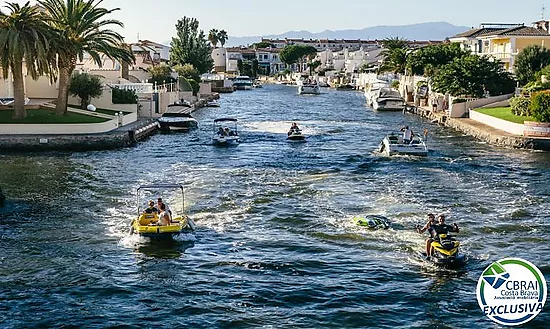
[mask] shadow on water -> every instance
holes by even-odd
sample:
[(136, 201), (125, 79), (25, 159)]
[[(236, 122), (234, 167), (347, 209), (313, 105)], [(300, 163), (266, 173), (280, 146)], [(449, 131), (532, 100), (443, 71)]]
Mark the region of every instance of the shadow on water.
[(141, 244), (135, 247), (135, 251), (144, 255), (148, 257), (154, 258), (167, 259), (173, 259), (181, 257), (187, 249), (194, 247), (194, 241), (180, 241), (167, 239), (165, 240), (150, 240), (146, 243)]

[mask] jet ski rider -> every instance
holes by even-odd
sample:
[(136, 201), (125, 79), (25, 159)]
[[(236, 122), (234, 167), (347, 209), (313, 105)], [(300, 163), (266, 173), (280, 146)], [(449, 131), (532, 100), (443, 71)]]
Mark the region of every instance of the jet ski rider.
[(428, 216), (428, 221), (425, 226), (421, 228), (417, 225), (417, 230), (419, 234), (423, 234), (427, 229), (431, 236), (426, 240), (426, 255), (431, 257), (433, 249), (430, 243), (438, 239), (441, 233), (446, 235), (450, 232), (454, 232), (459, 233), (459, 226), (455, 223), (452, 225), (445, 224), (445, 215), (442, 214), (438, 216), (438, 223), (435, 223), (435, 216), (431, 212)]

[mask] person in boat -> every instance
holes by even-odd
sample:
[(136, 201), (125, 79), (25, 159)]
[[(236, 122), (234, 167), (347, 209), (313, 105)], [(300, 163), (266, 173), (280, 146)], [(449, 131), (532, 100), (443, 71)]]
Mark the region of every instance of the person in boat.
[(413, 132), (412, 131), (409, 127), (410, 126), (406, 126), (402, 128), (401, 127), (401, 132), (403, 132), (403, 143), (405, 144), (409, 144), (411, 141), (413, 136)]
[(171, 221), (171, 215), (166, 208), (166, 206), (165, 204), (161, 204), (160, 208), (159, 221), (159, 225), (163, 226), (167, 226), (170, 225)]
[(157, 200), (157, 207), (160, 211), (162, 205), (164, 205), (166, 209), (166, 211), (168, 211), (171, 216), (172, 214), (172, 212), (169, 206), (165, 203), (163, 201), (161, 197), (160, 196)]
[(159, 211), (154, 205), (154, 201), (152, 200), (151, 199), (148, 203), (148, 207), (145, 209), (143, 213), (146, 214), (155, 214), (159, 212)]
[(217, 133), (219, 136), (224, 136), (225, 134), (225, 132), (223, 128), (221, 127), (219, 127)]
[(227, 126), (224, 130), (224, 135), (227, 136), (232, 136), (232, 132)]
[(428, 219), (427, 223), (421, 228), (418, 224), (416, 227), (418, 234), (422, 234), (426, 231), (428, 231), (430, 236), (426, 239), (426, 255), (431, 255), (432, 250), (431, 244), (434, 240), (436, 236), (436, 234), (434, 228), (433, 228), (435, 224), (435, 215), (432, 213), (427, 214)]

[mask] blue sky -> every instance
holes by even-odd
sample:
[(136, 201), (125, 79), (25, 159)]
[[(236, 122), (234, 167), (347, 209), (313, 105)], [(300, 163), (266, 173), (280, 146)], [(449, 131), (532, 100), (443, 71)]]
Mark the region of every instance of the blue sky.
[[(175, 23), (183, 16), (195, 17), (199, 20), (201, 29), (207, 31), (213, 28), (224, 29), (232, 36), (251, 36), (277, 34), (292, 30), (307, 30), (311, 32), (330, 30), (358, 29), (380, 25), (403, 25), (426, 22), (436, 22), (445, 21), (455, 25), (476, 26), (483, 22), (514, 23), (530, 23), (541, 18), (542, 6), (546, 5), (546, 18), (550, 18), (550, 1), (532, 0), (524, 0), (517, 2), (509, 0), (461, 0), (457, 1), (437, 0), (260, 0), (103, 0), (102, 7), (122, 9), (112, 17), (121, 20), (126, 26), (121, 32), (126, 38), (127, 42), (135, 42), (137, 38), (163, 42), (170, 40), (175, 33)], [(11, 2), (23, 3), (27, 0), (7, 0)], [(0, 1), (2, 6), (6, 1)]]

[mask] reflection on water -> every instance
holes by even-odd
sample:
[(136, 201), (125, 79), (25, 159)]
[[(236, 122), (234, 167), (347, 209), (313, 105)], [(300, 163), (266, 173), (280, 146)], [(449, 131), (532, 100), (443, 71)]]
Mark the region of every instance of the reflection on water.
[[(62, 327), (70, 317), (73, 326), (90, 327), (161, 325), (169, 327), (338, 327), (465, 328), (493, 326), (476, 304), (475, 287), (482, 270), (494, 260), (510, 256), (525, 258), (544, 269), (550, 261), (548, 238), (550, 158), (548, 153), (492, 147), (456, 132), (401, 113), (377, 113), (365, 107), (362, 93), (328, 91), (315, 97), (299, 97), (292, 86), (266, 86), (260, 89), (222, 95), (221, 108), (204, 108), (194, 113), (200, 127), (186, 134), (158, 134), (131, 148), (112, 151), (0, 155), (0, 184), (8, 199), (8, 209), (0, 210), (0, 262), (0, 323), (7, 327)], [(131, 220), (136, 214), (136, 187), (152, 182), (177, 182), (185, 187), (185, 209), (199, 227), (195, 233), (170, 242), (154, 242), (128, 234)], [(456, 235), (469, 262), (459, 271), (441, 271), (415, 257), (424, 247), (425, 236), (415, 233), (415, 224), (423, 224), (427, 212), (446, 213), (449, 223), (457, 222), (462, 230)], [(416, 131), (429, 130), (429, 157), (385, 157), (374, 152), (386, 133), (406, 124)], [(234, 148), (217, 148), (211, 144), (212, 123), (215, 118), (229, 116), (238, 118), (242, 143)], [(381, 214), (393, 223), (389, 230), (369, 230), (352, 224), (354, 215)], [(308, 136), (306, 143), (287, 143), (286, 132), (294, 120)], [(542, 312), (532, 324), (536, 327), (550, 320), (549, 312)], [(162, 197), (177, 205), (178, 196), (168, 193)]]

